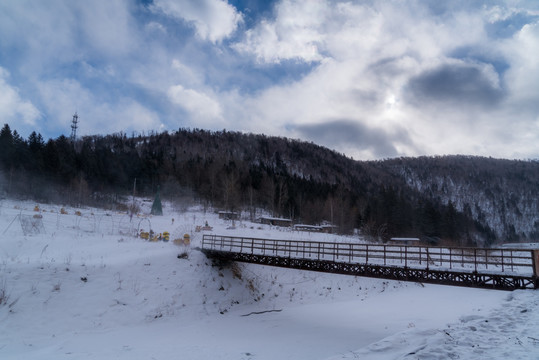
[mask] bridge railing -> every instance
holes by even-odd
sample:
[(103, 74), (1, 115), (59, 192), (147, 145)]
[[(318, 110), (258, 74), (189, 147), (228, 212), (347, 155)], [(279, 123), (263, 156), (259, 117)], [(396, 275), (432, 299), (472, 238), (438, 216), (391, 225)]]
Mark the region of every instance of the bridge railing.
[(202, 241), (202, 248), (208, 250), (256, 255), (338, 262), (429, 269), (489, 273), (507, 273), (526, 276), (539, 276), (539, 251), (526, 249), (510, 249), (500, 248), (494, 249), (455, 247), (434, 247), (414, 245), (362, 244), (322, 242), (237, 237), (205, 234)]

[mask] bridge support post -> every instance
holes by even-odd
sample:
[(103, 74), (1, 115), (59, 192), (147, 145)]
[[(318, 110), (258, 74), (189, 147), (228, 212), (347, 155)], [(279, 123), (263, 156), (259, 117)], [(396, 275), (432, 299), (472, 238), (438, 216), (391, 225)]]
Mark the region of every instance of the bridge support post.
[(534, 283), (535, 288), (539, 288), (539, 249), (536, 249), (532, 251), (532, 262), (534, 271), (535, 285)]

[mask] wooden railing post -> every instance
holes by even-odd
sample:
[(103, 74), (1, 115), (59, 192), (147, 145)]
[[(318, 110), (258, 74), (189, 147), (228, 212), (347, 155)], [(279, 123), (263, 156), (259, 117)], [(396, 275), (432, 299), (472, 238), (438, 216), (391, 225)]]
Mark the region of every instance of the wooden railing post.
[(406, 245), (405, 247), (405, 268), (407, 268), (407, 251), (408, 247)]
[(366, 244), (366, 248), (365, 252), (366, 256), (366, 264), (368, 264), (369, 247), (369, 246), (370, 245)]

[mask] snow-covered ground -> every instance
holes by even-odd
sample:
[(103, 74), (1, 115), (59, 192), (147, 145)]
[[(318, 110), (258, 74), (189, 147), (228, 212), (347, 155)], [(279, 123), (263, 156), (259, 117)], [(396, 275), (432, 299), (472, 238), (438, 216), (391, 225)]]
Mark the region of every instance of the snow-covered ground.
[[(0, 359), (358, 359), (539, 359), (539, 293), (531, 290), (508, 292), (400, 282), (268, 267), (250, 264), (230, 264), (224, 267), (215, 266), (197, 250), (203, 234), (195, 228), (208, 222), (216, 234), (326, 241), (358, 241), (327, 234), (294, 232), (246, 222), (236, 222), (233, 230), (229, 221), (219, 220), (216, 214), (193, 209), (179, 214), (170, 206), (165, 206), (163, 216), (137, 217), (95, 209), (64, 209), (67, 214), (61, 214), (61, 206), (38, 204), (39, 211), (34, 211), (35, 203), (3, 200), (0, 204)], [(150, 242), (130, 235), (141, 229), (159, 232), (170, 231), (172, 239), (168, 242)], [(190, 233), (192, 242), (189, 248), (173, 244), (173, 239), (182, 237)], [(141, 202), (143, 212), (148, 213), (151, 202)], [(24, 234), (20, 219), (28, 222)], [(42, 228), (39, 219), (32, 220), (34, 215), (42, 215)]]

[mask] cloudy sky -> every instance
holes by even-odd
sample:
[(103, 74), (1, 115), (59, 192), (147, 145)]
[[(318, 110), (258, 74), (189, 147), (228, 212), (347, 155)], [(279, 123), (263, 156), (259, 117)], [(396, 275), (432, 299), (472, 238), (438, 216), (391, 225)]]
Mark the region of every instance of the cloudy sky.
[(539, 158), (539, 0), (451, 0), (413, 0), (361, 1), (285, 0), (273, 1), (239, 0), (1, 0), (0, 5), (0, 123), (7, 123), (25, 138), (34, 130), (47, 139), (70, 134), (72, 114), (79, 113), (78, 135), (166, 131), (184, 128), (223, 129), (289, 137), (315, 142), (361, 160), (420, 155), (464, 154), (523, 159)]

